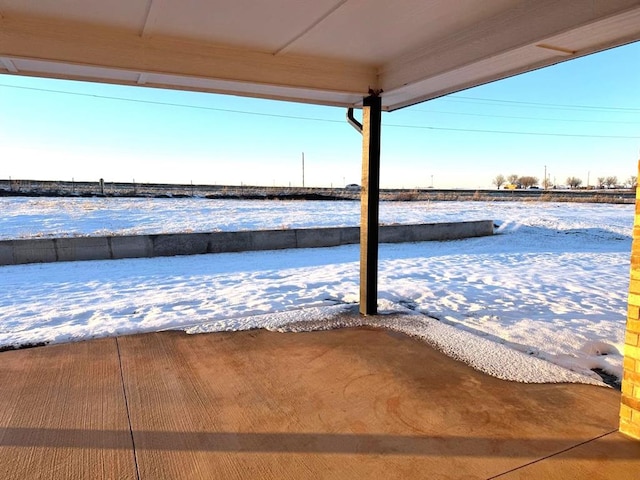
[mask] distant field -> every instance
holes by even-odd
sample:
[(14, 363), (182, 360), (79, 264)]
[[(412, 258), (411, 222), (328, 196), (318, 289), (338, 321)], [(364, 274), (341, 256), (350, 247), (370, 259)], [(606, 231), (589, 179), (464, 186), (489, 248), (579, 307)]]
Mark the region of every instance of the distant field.
[[(248, 199), (294, 199), (317, 200), (357, 200), (361, 193), (357, 190), (342, 188), (290, 187), (234, 186), (185, 184), (156, 184), (148, 183), (88, 182), (13, 180), (0, 180), (0, 196), (62, 196), (93, 197), (97, 196), (114, 197), (157, 197), (186, 198), (190, 197)], [(496, 190), (429, 189), (382, 189), (380, 196), (383, 201), (483, 201), (530, 200), (560, 202), (627, 203), (635, 203), (635, 189), (605, 190), (544, 190), (540, 189)]]
[[(0, 239), (152, 234), (227, 231), (358, 226), (360, 222), (360, 206), (358, 201), (315, 201), (293, 200), (274, 201), (233, 199), (175, 198), (130, 198), (98, 197), (89, 198), (5, 197), (0, 199)], [(633, 205), (575, 203), (570, 205), (556, 202), (449, 202), (415, 201), (411, 202), (384, 202), (380, 205), (379, 220), (382, 225), (484, 220), (489, 219), (502, 222), (507, 230), (520, 224), (542, 226), (549, 229), (560, 223), (566, 228), (580, 229), (585, 227), (577, 219), (588, 215), (590, 222), (623, 238), (630, 237), (633, 221)]]

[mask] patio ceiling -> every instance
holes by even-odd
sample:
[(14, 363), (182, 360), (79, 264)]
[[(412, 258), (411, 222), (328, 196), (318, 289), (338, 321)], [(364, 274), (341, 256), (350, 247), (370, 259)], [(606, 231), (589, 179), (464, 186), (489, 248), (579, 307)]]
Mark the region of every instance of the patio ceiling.
[(382, 90), (383, 109), (392, 110), (453, 92), (640, 39), (640, 0), (262, 0), (0, 0), (0, 73), (59, 78), (230, 94), (342, 106), (360, 106), (369, 89)]

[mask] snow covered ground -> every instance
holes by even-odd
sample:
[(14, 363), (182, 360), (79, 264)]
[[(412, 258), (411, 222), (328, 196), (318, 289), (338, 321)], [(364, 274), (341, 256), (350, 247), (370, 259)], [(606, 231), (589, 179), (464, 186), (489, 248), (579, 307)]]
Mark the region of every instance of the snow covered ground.
[[(382, 245), (380, 251), (379, 295), (381, 311), (396, 314), (364, 320), (351, 312), (358, 299), (358, 246), (267, 252), (251, 252), (181, 257), (8, 266), (0, 267), (0, 346), (65, 341), (182, 327), (191, 333), (261, 327), (290, 330), (352, 325), (371, 322), (422, 337), (444, 351), (498, 377), (523, 381), (583, 381), (600, 378), (590, 370), (596, 367), (619, 377), (621, 372), (634, 205), (519, 202), (383, 202), (380, 211), (381, 224), (493, 219), (499, 226), (497, 236), (446, 242)], [(0, 198), (0, 239), (54, 236), (152, 233), (357, 225), (360, 219), (358, 202), (247, 201), (192, 199), (95, 199)]]

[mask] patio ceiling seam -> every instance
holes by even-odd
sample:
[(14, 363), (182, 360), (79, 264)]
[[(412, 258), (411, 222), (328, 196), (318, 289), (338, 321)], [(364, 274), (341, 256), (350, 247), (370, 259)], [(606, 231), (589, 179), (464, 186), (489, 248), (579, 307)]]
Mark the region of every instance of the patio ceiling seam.
[(349, 0), (339, 0), (337, 4), (336, 4), (325, 13), (319, 17), (308, 26), (280, 47), (276, 49), (273, 53), (274, 56), (278, 55), (289, 47), (312, 30), (326, 19), (345, 4)]

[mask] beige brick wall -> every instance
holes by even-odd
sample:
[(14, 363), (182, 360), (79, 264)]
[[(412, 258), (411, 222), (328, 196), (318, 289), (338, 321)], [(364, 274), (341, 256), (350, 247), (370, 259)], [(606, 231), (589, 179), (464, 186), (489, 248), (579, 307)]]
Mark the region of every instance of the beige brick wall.
[(621, 405), (620, 416), (620, 431), (629, 436), (640, 440), (640, 187), (636, 192), (636, 202), (631, 259), (630, 281), (628, 303), (628, 311), (625, 340)]

